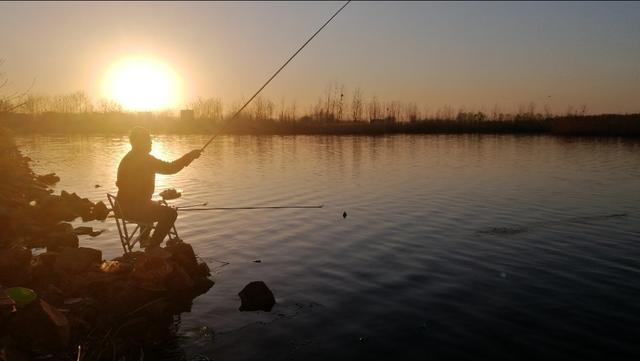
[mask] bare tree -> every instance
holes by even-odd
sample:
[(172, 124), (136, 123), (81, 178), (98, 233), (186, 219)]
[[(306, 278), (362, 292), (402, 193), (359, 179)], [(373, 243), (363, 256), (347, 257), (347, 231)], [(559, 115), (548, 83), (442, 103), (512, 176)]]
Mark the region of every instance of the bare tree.
[(35, 95), (29, 94), (25, 100), (25, 104), (23, 108), (26, 113), (31, 114), (41, 114), (50, 110), (50, 106), (51, 100), (49, 96), (43, 95)]
[(325, 110), (325, 105), (324, 101), (322, 97), (320, 97), (315, 105), (313, 105), (310, 112), (311, 116), (314, 120), (322, 120), (326, 119)]
[(377, 98), (376, 96), (373, 96), (371, 100), (367, 105), (367, 109), (369, 120), (377, 119), (379, 118), (381, 114), (381, 110), (380, 103)]
[(217, 121), (222, 119), (223, 113), (223, 106), (222, 102), (220, 98), (198, 98), (197, 100), (191, 103), (191, 108), (193, 109), (195, 118), (204, 119), (209, 119)]
[(324, 108), (322, 112), (324, 120), (328, 120), (331, 117), (333, 105), (333, 90), (331, 85), (326, 89), (325, 94), (325, 103)]
[(265, 108), (265, 117), (262, 119), (266, 119), (269, 120), (273, 119), (273, 115), (275, 110), (275, 104), (271, 101), (267, 99), (266, 101)]
[(536, 107), (537, 107), (535, 103), (534, 102), (530, 102), (527, 108), (527, 115), (530, 115), (528, 116), (533, 117), (535, 114)]
[[(338, 121), (341, 121), (343, 117), (344, 103), (344, 98), (345, 86), (341, 85), (339, 89), (339, 97), (337, 103), (337, 117), (336, 117)], [(337, 87), (336, 90), (338, 90)]]
[(407, 120), (411, 122), (414, 122), (418, 120), (419, 116), (419, 112), (417, 104), (415, 102), (411, 102), (407, 104), (404, 107), (405, 120)]
[(587, 105), (585, 104), (583, 104), (580, 109), (580, 114), (583, 116), (585, 116), (587, 111)]
[(263, 96), (259, 95), (253, 101), (250, 106), (249, 117), (255, 120), (259, 120), (272, 119), (273, 113), (275, 108), (273, 102), (268, 99), (264, 98)]
[(362, 119), (363, 111), (363, 105), (362, 94), (361, 90), (358, 86), (354, 91), (352, 99), (351, 109), (352, 115), (352, 119), (355, 121), (359, 121)]
[(56, 96), (53, 99), (51, 110), (58, 113), (85, 113), (93, 111), (93, 106), (89, 98), (83, 91), (78, 91), (73, 93)]
[(385, 117), (388, 119), (399, 120), (400, 110), (400, 102), (396, 101), (390, 101), (392, 102), (387, 102), (386, 104), (385, 111), (386, 109)]
[(494, 105), (491, 111), (490, 119), (494, 121), (501, 120), (502, 120), (500, 110), (497, 104), (494, 104)]
[(85, 92), (81, 91), (77, 91), (71, 95), (74, 103), (76, 113), (88, 113), (93, 112), (93, 104), (90, 98)]
[(288, 109), (287, 114), (288, 112), (288, 120), (295, 121), (296, 121), (297, 117), (297, 102), (294, 100)]
[[(25, 98), (29, 93), (35, 84), (35, 77), (30, 85), (24, 92), (14, 91), (13, 93), (5, 94), (4, 92), (8, 87), (9, 83), (9, 79), (5, 72), (0, 72), (0, 112), (12, 112), (17, 109), (26, 105)], [(5, 59), (0, 59), (0, 68), (4, 63)]]
[(445, 105), (436, 112), (436, 119), (441, 120), (453, 120), (454, 118), (454, 111), (453, 107), (449, 105)]
[(98, 110), (103, 113), (121, 113), (123, 110), (122, 106), (117, 102), (113, 100), (107, 99), (100, 99), (98, 103)]
[(295, 121), (296, 119), (296, 113), (297, 105), (295, 99), (288, 107), (283, 97), (281, 102), (279, 116), (278, 115), (278, 120), (282, 122), (288, 122)]
[(286, 103), (284, 97), (281, 99), (278, 118), (278, 121), (282, 122), (286, 121)]
[(423, 119), (426, 119), (430, 117), (431, 115), (431, 111), (429, 107), (425, 104), (423, 107), (422, 113)]

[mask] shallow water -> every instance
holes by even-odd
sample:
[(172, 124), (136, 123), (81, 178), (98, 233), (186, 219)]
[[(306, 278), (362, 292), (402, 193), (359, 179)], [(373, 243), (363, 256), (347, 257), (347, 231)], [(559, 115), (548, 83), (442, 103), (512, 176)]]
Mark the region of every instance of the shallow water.
[[(178, 232), (212, 268), (215, 286), (195, 300), (191, 312), (180, 315), (176, 337), (151, 351), (154, 359), (194, 358), (201, 354), (216, 360), (447, 359), (564, 359), (585, 360), (638, 359), (640, 355), (640, 142), (539, 136), (434, 136), (347, 137), (317, 136), (220, 137), (214, 141), (203, 156), (176, 176), (158, 176), (156, 192), (175, 186), (184, 193), (174, 204), (208, 203), (211, 207), (324, 204), (322, 209), (301, 209), (189, 212), (178, 215)], [(114, 192), (118, 160), (129, 150), (125, 136), (22, 136), (17, 139), (24, 152), (33, 158), (36, 172), (56, 172), (63, 180), (56, 186), (106, 203), (106, 192)], [(252, 280), (265, 280), (278, 301), (272, 312), (239, 312), (238, 292)], [(206, 136), (157, 136), (152, 154), (170, 160), (206, 142)], [(82, 244), (103, 249), (105, 259), (122, 253), (114, 220), (89, 224), (108, 231), (96, 238), (81, 238)]]

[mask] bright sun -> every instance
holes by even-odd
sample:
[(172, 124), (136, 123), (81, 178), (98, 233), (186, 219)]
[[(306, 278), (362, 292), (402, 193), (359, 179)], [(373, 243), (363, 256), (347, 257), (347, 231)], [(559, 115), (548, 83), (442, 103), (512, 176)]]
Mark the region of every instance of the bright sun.
[(104, 96), (119, 103), (127, 110), (136, 111), (150, 111), (173, 108), (179, 105), (180, 99), (180, 80), (177, 74), (167, 65), (153, 58), (136, 56), (123, 59), (110, 66), (106, 73), (102, 83)]

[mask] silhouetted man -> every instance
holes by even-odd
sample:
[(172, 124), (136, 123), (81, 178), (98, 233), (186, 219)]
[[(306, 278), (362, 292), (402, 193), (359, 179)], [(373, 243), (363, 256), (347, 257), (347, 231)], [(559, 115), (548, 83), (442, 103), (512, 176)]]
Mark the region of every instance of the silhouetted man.
[(167, 162), (160, 160), (149, 154), (152, 148), (152, 143), (150, 135), (147, 129), (140, 127), (136, 127), (131, 130), (129, 138), (132, 150), (124, 156), (119, 165), (116, 184), (119, 190), (117, 196), (120, 207), (124, 217), (131, 220), (149, 223), (158, 222), (153, 235), (148, 244), (149, 248), (160, 245), (178, 217), (175, 209), (161, 205), (151, 200), (155, 187), (155, 174), (174, 174), (178, 172), (200, 156), (202, 150), (194, 150), (172, 162)]

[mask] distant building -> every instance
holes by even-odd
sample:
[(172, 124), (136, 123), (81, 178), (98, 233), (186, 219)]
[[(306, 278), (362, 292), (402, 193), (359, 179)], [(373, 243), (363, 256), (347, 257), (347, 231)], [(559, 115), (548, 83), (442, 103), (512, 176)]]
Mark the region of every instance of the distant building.
[(190, 121), (194, 119), (194, 110), (188, 109), (184, 109), (180, 111), (180, 117), (182, 121)]
[(152, 118), (153, 113), (149, 111), (140, 111), (138, 112), (137, 113), (137, 118), (140, 119), (144, 120), (148, 120)]

